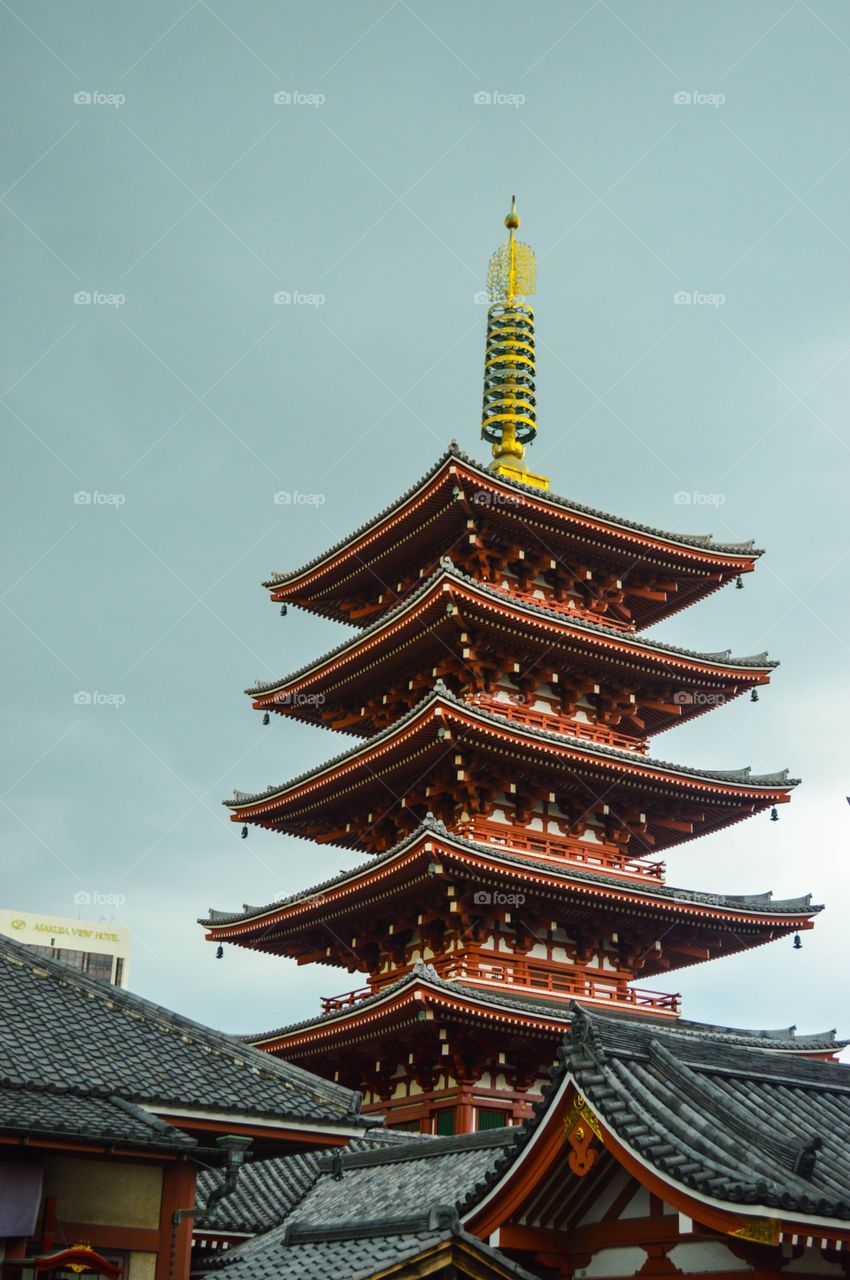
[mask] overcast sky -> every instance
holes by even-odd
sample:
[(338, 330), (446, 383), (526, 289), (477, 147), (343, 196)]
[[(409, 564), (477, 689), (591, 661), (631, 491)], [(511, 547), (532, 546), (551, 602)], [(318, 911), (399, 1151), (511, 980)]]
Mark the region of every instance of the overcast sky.
[[(358, 856), (256, 831), (242, 842), (220, 800), (283, 780), (345, 748), (349, 739), (279, 720), (265, 730), (241, 690), (289, 671), (341, 641), (347, 629), (292, 611), (282, 620), (259, 584), (270, 571), (295, 568), (356, 527), (419, 479), (453, 436), (478, 458), (485, 310), (476, 300), (513, 191), (538, 260), (538, 441), (528, 460), (564, 495), (655, 526), (766, 546), (757, 574), (655, 629), (659, 640), (742, 655), (766, 649), (783, 663), (758, 705), (742, 700), (656, 740), (653, 754), (697, 767), (789, 769), (804, 780), (776, 824), (766, 814), (668, 854), (669, 883), (718, 892), (811, 893), (828, 908), (797, 953), (789, 940), (650, 984), (684, 993), (687, 1016), (736, 1025), (850, 1030), (846, 1009), (848, 958), (848, 472), (850, 187), (850, 9), (840, 0), (565, 0), (298, 4), (279, 0), (150, 0), (131, 6), (100, 0), (11, 0), (0, 8), (6, 147), (2, 166), (4, 486), (2, 555), (5, 711), (0, 903), (14, 909), (113, 917), (133, 930), (131, 985), (139, 993), (231, 1031), (256, 1032), (313, 1014), (320, 998), (358, 984), (344, 972), (228, 950), (221, 963), (193, 920), (207, 911), (269, 901), (354, 864)], [(277, 491), (317, 495), (316, 501), (275, 505)]]

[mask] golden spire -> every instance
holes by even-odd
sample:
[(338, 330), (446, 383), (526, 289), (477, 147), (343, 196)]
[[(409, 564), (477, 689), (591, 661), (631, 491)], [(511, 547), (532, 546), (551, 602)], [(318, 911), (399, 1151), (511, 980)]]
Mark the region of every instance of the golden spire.
[(533, 249), (514, 238), (521, 223), (513, 196), (511, 209), (504, 221), (509, 233), (508, 239), (491, 257), (488, 268), (488, 292), (491, 305), (488, 312), (483, 409), (481, 435), (491, 443), (494, 460), (489, 467), (493, 472), (548, 490), (550, 480), (530, 472), (524, 462), (525, 445), (536, 436), (536, 417), (533, 309), (521, 300), (534, 293), (536, 285), (536, 265)]

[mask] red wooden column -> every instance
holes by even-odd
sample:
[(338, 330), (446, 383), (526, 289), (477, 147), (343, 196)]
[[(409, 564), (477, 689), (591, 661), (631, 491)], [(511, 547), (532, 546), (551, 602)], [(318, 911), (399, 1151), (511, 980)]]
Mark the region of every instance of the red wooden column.
[(463, 1082), (459, 1091), (455, 1111), (455, 1134), (473, 1133), (475, 1129), (475, 1111), (472, 1101), (472, 1083)]
[(176, 1226), (172, 1220), (174, 1212), (195, 1206), (196, 1165), (187, 1161), (179, 1161), (164, 1167), (159, 1229), (159, 1245), (155, 1280), (188, 1280), (190, 1269), (192, 1237), (194, 1220), (189, 1216)]

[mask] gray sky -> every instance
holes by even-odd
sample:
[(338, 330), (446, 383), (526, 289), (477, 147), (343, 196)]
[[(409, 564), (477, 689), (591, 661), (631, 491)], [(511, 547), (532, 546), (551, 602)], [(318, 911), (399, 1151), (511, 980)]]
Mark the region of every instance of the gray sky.
[[(241, 842), (219, 801), (282, 780), (344, 749), (345, 738), (277, 721), (265, 731), (241, 689), (294, 668), (342, 640), (345, 629), (295, 612), (281, 620), (259, 583), (312, 557), (395, 498), (430, 466), (450, 437), (484, 460), (478, 437), (485, 309), (475, 302), (513, 190), (537, 259), (539, 439), (529, 459), (562, 494), (650, 524), (768, 547), (756, 576), (657, 628), (658, 637), (684, 646), (746, 654), (768, 648), (783, 664), (758, 705), (742, 700), (656, 740), (654, 754), (699, 767), (789, 768), (805, 782), (775, 824), (764, 815), (669, 854), (669, 882), (710, 891), (812, 893), (830, 907), (796, 953), (789, 940), (650, 984), (684, 993), (687, 1016), (753, 1026), (850, 1027), (846, 1017), (848, 769), (848, 529), (850, 10), (839, 0), (581, 0), (577, 3), (274, 3), (270, 0), (148, 0), (142, 5), (11, 0), (0, 9), (7, 139), (2, 173), (4, 482), (1, 622), (6, 636), (2, 904), (72, 915), (80, 893), (120, 900), (101, 909), (133, 930), (132, 985), (138, 992), (229, 1030), (257, 1031), (314, 1013), (320, 997), (358, 984), (345, 973), (229, 950), (220, 964), (193, 919), (207, 910), (267, 901), (353, 865), (353, 855), (260, 832)], [(275, 505), (279, 490), (321, 495), (321, 502)], [(280, 306), (274, 293), (311, 297)]]

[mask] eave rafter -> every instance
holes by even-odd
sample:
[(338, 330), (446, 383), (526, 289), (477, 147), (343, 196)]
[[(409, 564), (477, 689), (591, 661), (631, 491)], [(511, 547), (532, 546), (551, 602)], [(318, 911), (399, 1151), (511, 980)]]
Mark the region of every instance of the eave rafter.
[(454, 547), (471, 556), (470, 569), (487, 572), (487, 549), (480, 531), (486, 529), (492, 544), (504, 543), (504, 551), (490, 551), (491, 560), (522, 551), (530, 558), (546, 555), (557, 564), (552, 574), (568, 576), (587, 561), (601, 577), (592, 601), (602, 615), (623, 623), (626, 613), (642, 628), (708, 595), (730, 579), (751, 571), (759, 553), (750, 545), (713, 544), (709, 538), (665, 533), (628, 523), (492, 474), (452, 446), (423, 480), (378, 518), (317, 560), (294, 573), (277, 575), (266, 583), (275, 601), (289, 601), (330, 617), (362, 623), (394, 605), (416, 584), (407, 567), (412, 563), (430, 570), (442, 555)]
[(540, 694), (553, 714), (573, 717), (583, 699), (582, 714), (604, 726), (620, 727), (639, 741), (648, 732), (657, 732), (716, 707), (769, 680), (774, 665), (765, 655), (737, 660), (728, 653), (701, 655), (654, 643), (557, 612), (539, 600), (526, 600), (471, 580), (447, 561), (405, 601), (353, 640), (347, 641), (309, 667), (280, 680), (247, 690), (255, 708), (362, 735), (378, 730), (411, 709), (429, 683), (439, 677), (465, 698), (494, 693), (499, 681), (518, 704), (533, 702)]
[(785, 774), (751, 778), (748, 771), (702, 773), (612, 749), (590, 747), (559, 735), (537, 731), (461, 702), (440, 685), (423, 703), (389, 729), (302, 778), (256, 797), (240, 796), (230, 803), (234, 820), (350, 847), (388, 848), (425, 818), (428, 809), (450, 825), (475, 812), (492, 808), (494, 791), (502, 787), (518, 815), (534, 803), (535, 794), (552, 796), (564, 817), (556, 819), (563, 826), (584, 821), (583, 813), (598, 813), (610, 838), (635, 855), (656, 851), (788, 800), (791, 785)]

